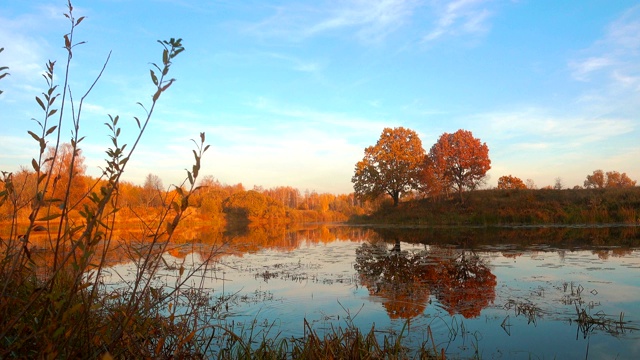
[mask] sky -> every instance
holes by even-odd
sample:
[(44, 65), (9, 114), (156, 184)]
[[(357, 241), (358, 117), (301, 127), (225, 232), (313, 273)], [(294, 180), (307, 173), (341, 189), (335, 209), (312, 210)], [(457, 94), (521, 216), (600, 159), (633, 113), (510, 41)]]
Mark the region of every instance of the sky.
[[(162, 47), (156, 41), (182, 37), (185, 51), (176, 58), (169, 75), (177, 80), (160, 99), (150, 125), (127, 168), (125, 179), (141, 185), (149, 172), (162, 178), (165, 186), (181, 183), (193, 163), (194, 140), (204, 131), (210, 147), (202, 162), (201, 175), (210, 175), (227, 184), (243, 183), (245, 188), (287, 186), (324, 193), (351, 193), (355, 164), (363, 158), (365, 148), (376, 143), (385, 127), (405, 127), (417, 132), (427, 152), (442, 134), (465, 128), (487, 145), (492, 163), (485, 187), (495, 187), (500, 176), (509, 175), (532, 180), (539, 187), (553, 185), (558, 177), (566, 188), (581, 184), (595, 170), (626, 172), (633, 180), (640, 180), (640, 6), (637, 1), (465, 0), (341, 0), (337, 1), (135, 0), (78, 0), (73, 3), (74, 17), (87, 17), (75, 30), (74, 40), (86, 42), (74, 48), (68, 83), (77, 106), (110, 55), (104, 74), (83, 102), (80, 132), (88, 175), (100, 176), (106, 149), (111, 145), (105, 121), (119, 114), (123, 141), (131, 143), (138, 130), (132, 117), (146, 114), (137, 102), (149, 107), (154, 90), (149, 74), (150, 63), (160, 63)], [(69, 31), (65, 1), (5, 0), (0, 7), (0, 66), (9, 66), (10, 75), (0, 81), (0, 171), (16, 171), (38, 155), (38, 146), (26, 131), (38, 132), (37, 121), (43, 115), (34, 98), (47, 89), (42, 73), (48, 60), (56, 60), (56, 81), (63, 79), (66, 60), (63, 35)], [(62, 131), (63, 142), (72, 137), (68, 120)]]

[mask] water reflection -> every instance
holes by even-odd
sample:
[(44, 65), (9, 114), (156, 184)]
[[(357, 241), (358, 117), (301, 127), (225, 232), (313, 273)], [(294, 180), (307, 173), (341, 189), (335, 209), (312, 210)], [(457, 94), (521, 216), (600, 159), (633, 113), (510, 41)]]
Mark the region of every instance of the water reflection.
[[(403, 332), (403, 344), (419, 346), (425, 339), (426, 328), (430, 328), (450, 358), (474, 357), (477, 348), (481, 357), (524, 358), (640, 358), (638, 327), (640, 323), (640, 234), (639, 227), (585, 228), (525, 227), (515, 228), (368, 229), (364, 227), (328, 226), (313, 225), (296, 229), (260, 228), (224, 233), (208, 228), (187, 228), (165, 254), (166, 266), (157, 273), (159, 279), (175, 277), (175, 264), (195, 268), (206, 257), (214, 261), (204, 275), (203, 285), (214, 299), (225, 299), (216, 306), (219, 321), (237, 331), (240, 324), (251, 330), (247, 324), (268, 324), (269, 336), (301, 337), (305, 320), (319, 330), (345, 325), (347, 320), (367, 332), (375, 322), (376, 336), (386, 337), (400, 334), (409, 320), (411, 325)], [(119, 247), (109, 254), (112, 278), (104, 282), (115, 287), (132, 267), (131, 251), (125, 252), (130, 237), (123, 230)]]
[(368, 288), (370, 294), (384, 298), (383, 304), (391, 319), (401, 318), (410, 319), (423, 313), (427, 305), (431, 292), (432, 280), (435, 276), (434, 266), (426, 262), (429, 255), (425, 250), (414, 252), (405, 251), (401, 250), (401, 245), (398, 240), (391, 249), (387, 249), (387, 244), (383, 242), (372, 243), (363, 243), (356, 251), (356, 262), (354, 266), (359, 275), (360, 283)]
[(356, 250), (356, 262), (354, 266), (359, 275), (360, 282), (368, 288), (370, 294), (385, 298), (383, 304), (391, 319), (401, 318), (410, 319), (423, 313), (429, 301), (430, 295), (434, 295), (439, 302), (451, 315), (460, 314), (467, 318), (478, 317), (482, 309), (493, 303), (495, 296), (496, 277), (482, 258), (472, 252), (458, 249), (429, 246), (417, 251), (401, 250), (401, 241), (397, 240), (389, 250), (386, 242), (364, 243)]

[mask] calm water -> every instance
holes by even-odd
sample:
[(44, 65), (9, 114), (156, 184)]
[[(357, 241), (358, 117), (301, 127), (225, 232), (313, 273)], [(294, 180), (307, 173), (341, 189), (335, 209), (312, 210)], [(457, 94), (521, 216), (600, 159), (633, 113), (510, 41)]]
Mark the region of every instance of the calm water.
[[(305, 319), (320, 336), (336, 326), (356, 325), (367, 333), (374, 325), (378, 338), (402, 336), (404, 345), (416, 347), (429, 340), (428, 333), (432, 332), (438, 348), (444, 348), (449, 358), (479, 358), (640, 359), (640, 231), (637, 227), (563, 228), (544, 227), (491, 229), (477, 228), (455, 229), (375, 229), (320, 226), (298, 231), (261, 231), (217, 238), (210, 234), (205, 234), (165, 255), (167, 267), (157, 279), (171, 284), (175, 273), (172, 264), (183, 264), (187, 268), (200, 264), (203, 257), (215, 248), (215, 260), (204, 273), (204, 285), (216, 302), (222, 300), (216, 321), (239, 332), (253, 331), (255, 337), (303, 337)], [(135, 271), (131, 263), (122, 263), (112, 268), (111, 283), (129, 278)]]

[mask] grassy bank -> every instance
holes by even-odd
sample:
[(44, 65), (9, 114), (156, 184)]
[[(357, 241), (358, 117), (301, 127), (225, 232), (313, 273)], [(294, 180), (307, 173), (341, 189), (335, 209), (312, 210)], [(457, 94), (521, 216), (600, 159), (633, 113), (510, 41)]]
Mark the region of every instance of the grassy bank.
[(578, 224), (595, 224), (614, 223), (635, 224), (640, 221), (640, 186), (626, 189), (525, 190), (481, 190), (466, 194), (465, 202), (461, 204), (457, 199), (429, 199), (415, 200), (401, 203), (396, 207), (386, 206), (369, 215), (352, 217), (349, 222), (353, 224), (363, 224), (367, 223), (409, 225), (452, 226), (474, 225), (483, 226), (499, 225)]

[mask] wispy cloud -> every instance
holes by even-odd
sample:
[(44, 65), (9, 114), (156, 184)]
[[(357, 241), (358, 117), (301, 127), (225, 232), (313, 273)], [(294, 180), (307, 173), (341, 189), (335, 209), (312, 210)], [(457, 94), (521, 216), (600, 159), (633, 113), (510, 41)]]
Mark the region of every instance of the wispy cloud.
[(279, 53), (270, 53), (266, 56), (279, 60), (281, 60), (289, 64), (291, 64), (291, 68), (296, 71), (310, 73), (319, 73), (326, 66), (320, 62), (311, 60), (305, 60), (295, 56), (281, 54)]
[(635, 79), (640, 72), (640, 5), (629, 9), (619, 18), (611, 23), (602, 39), (595, 42), (590, 48), (583, 50), (584, 57), (569, 61), (569, 66), (575, 79), (582, 81), (588, 80), (600, 73), (604, 73), (607, 78), (614, 81), (620, 80), (624, 84), (628, 85), (629, 79)]
[[(25, 14), (12, 18), (0, 15), (0, 46), (5, 48), (1, 55), (2, 66), (8, 66), (11, 76), (5, 79), (3, 85), (6, 96), (12, 97), (21, 92), (31, 91), (43, 81), (40, 75), (44, 72), (46, 60), (57, 51), (61, 51), (62, 46), (58, 47), (52, 46), (50, 42), (51, 33), (64, 33), (63, 7), (48, 6), (36, 6), (32, 13)], [(11, 87), (23, 91), (11, 91)]]
[(581, 51), (581, 56), (569, 61), (568, 66), (574, 79), (585, 83), (583, 92), (577, 100), (577, 104), (588, 108), (592, 114), (607, 116), (616, 116), (628, 118), (635, 118), (639, 115), (640, 81), (640, 5), (631, 8), (626, 11), (606, 28), (601, 39), (596, 41), (589, 47)]
[[(625, 171), (638, 171), (634, 160), (624, 164), (617, 158), (621, 148), (628, 146), (625, 139), (637, 131), (637, 124), (632, 120), (612, 117), (590, 118), (586, 116), (561, 114), (538, 108), (529, 108), (512, 111), (484, 113), (474, 116), (471, 120), (484, 125), (477, 135), (489, 145), (494, 169), (490, 171), (495, 181), (499, 176), (510, 173), (523, 178), (535, 178), (540, 185), (552, 184), (555, 178), (560, 176), (567, 185), (582, 184), (584, 177), (597, 168), (621, 169)], [(634, 150), (630, 149), (622, 152), (627, 153)], [(499, 147), (492, 146), (500, 143)]]
[(436, 16), (435, 27), (422, 39), (426, 42), (433, 41), (448, 35), (474, 34), (486, 32), (489, 28), (488, 20), (492, 13), (486, 7), (487, 0), (455, 0), (455, 1), (436, 2)]
[(615, 137), (633, 132), (636, 128), (636, 124), (632, 120), (617, 118), (589, 118), (577, 116), (551, 115), (540, 109), (526, 109), (518, 111), (486, 113), (475, 116), (474, 120), (480, 121), (486, 124), (493, 137), (503, 140), (523, 141), (530, 144), (532, 139), (536, 142), (543, 142), (552, 146), (560, 148), (585, 146), (595, 142), (608, 141)]
[(353, 131), (357, 130), (359, 135), (366, 134), (377, 134), (385, 127), (390, 126), (388, 120), (377, 120), (345, 114), (322, 111), (315, 110), (288, 104), (279, 103), (264, 97), (261, 97), (249, 105), (263, 112), (286, 119), (289, 121), (304, 121), (305, 126), (311, 126), (329, 129), (336, 133), (340, 133), (346, 136)]
[(250, 31), (258, 35), (285, 38), (289, 40), (298, 41), (336, 31), (343, 30), (349, 30), (361, 42), (376, 42), (382, 40), (390, 34), (404, 25), (411, 16), (415, 8), (419, 5), (419, 1), (395, 0), (372, 1), (364, 0), (352, 0), (329, 3), (320, 3), (316, 6), (300, 5), (283, 6), (274, 8), (274, 14), (254, 26), (250, 27)]
[(572, 74), (575, 79), (581, 81), (585, 81), (589, 80), (591, 74), (597, 71), (610, 67), (617, 62), (611, 57), (605, 56), (601, 56), (599, 57), (590, 57), (579, 61), (575, 61), (570, 63), (570, 67), (572, 70)]

